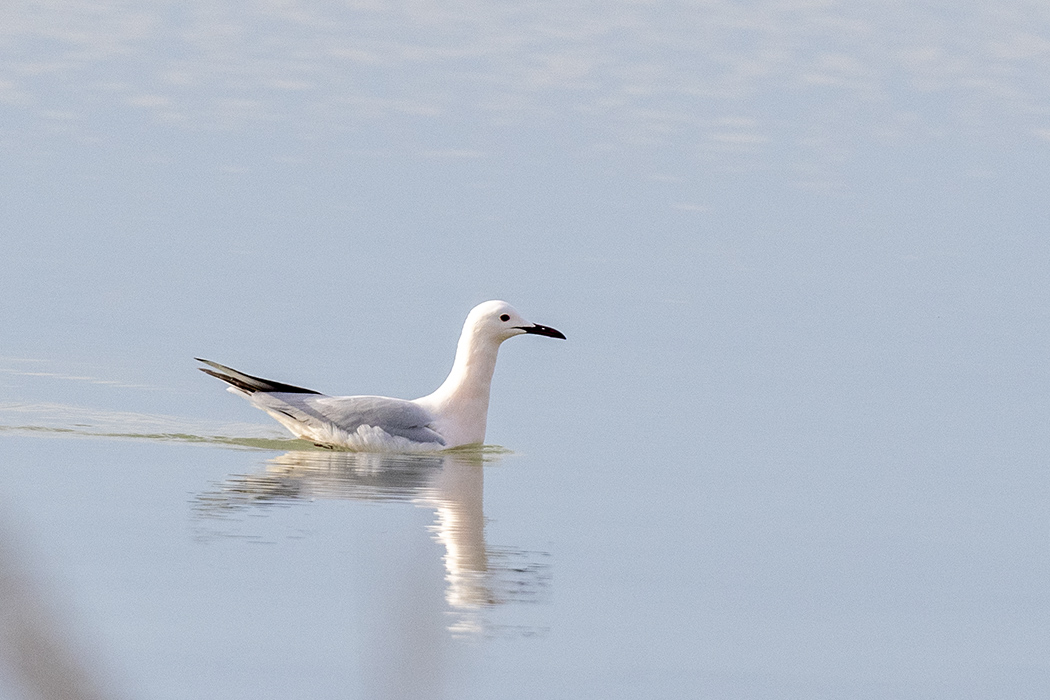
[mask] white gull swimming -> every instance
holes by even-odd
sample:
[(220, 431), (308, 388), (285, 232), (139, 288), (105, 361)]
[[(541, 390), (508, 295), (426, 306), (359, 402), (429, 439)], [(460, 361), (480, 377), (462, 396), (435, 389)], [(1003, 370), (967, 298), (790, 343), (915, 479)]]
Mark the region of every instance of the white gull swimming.
[(320, 445), (360, 451), (404, 452), (429, 452), (484, 442), (491, 383), (499, 347), (503, 341), (517, 335), (532, 334), (564, 339), (562, 332), (549, 327), (528, 322), (507, 302), (495, 300), (482, 303), (471, 310), (464, 324), (452, 369), (445, 381), (431, 394), (411, 401), (378, 396), (328, 396), (312, 390), (248, 375), (220, 364), (196, 358), (214, 369), (199, 369), (230, 384), (229, 391), (245, 398), (256, 407), (265, 411), (298, 437)]

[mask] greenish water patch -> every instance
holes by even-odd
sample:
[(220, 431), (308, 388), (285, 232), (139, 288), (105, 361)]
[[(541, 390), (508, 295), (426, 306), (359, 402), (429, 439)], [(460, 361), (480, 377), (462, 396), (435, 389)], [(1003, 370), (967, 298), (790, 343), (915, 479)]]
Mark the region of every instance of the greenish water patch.
[(293, 438), (271, 438), (224, 436), (220, 435), (200, 435), (185, 433), (163, 433), (107, 432), (88, 429), (81, 429), (47, 426), (23, 425), (0, 425), (0, 433), (21, 433), (47, 437), (76, 437), (141, 440), (206, 444), (257, 450), (288, 450), (323, 451), (324, 449), (309, 442)]

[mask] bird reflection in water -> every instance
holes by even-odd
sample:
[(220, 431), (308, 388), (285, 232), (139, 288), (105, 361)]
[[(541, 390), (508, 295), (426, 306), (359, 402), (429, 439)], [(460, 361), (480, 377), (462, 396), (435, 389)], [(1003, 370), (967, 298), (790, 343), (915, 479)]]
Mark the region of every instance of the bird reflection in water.
[[(491, 547), (486, 544), (483, 499), (483, 475), (485, 463), (499, 459), (497, 451), (470, 449), (423, 455), (402, 455), (315, 450), (291, 451), (268, 461), (264, 472), (228, 477), (217, 490), (198, 494), (195, 508), (201, 518), (216, 518), (242, 510), (319, 499), (379, 501), (400, 501), (435, 510), (435, 523), (429, 527), (436, 541), (445, 547), (446, 601), (454, 611), (465, 613), (448, 628), (456, 634), (491, 634), (472, 612), (509, 603), (543, 602), (551, 580), (547, 554), (508, 547)], [(535, 634), (541, 630), (519, 629), (522, 634)]]

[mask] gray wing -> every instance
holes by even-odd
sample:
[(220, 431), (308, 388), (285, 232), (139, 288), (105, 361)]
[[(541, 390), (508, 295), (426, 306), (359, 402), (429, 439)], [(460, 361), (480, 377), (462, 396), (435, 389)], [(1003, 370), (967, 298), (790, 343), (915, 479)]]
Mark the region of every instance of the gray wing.
[(331, 423), (351, 434), (363, 425), (380, 428), (391, 435), (405, 438), (417, 443), (437, 443), (443, 446), (447, 442), (431, 427), (432, 417), (428, 411), (411, 401), (377, 396), (360, 396), (332, 397), (319, 394), (296, 394), (278, 393), (266, 395), (255, 394), (250, 399), (266, 410), (276, 410), (307, 425), (321, 427)]

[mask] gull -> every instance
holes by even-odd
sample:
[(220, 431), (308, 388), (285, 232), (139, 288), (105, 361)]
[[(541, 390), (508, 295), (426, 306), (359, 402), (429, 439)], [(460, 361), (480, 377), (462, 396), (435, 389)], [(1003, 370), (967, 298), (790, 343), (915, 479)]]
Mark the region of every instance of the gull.
[(210, 367), (199, 370), (230, 384), (227, 390), (246, 399), (254, 406), (266, 412), (296, 436), (324, 447), (373, 452), (431, 452), (484, 442), (491, 383), (500, 344), (513, 336), (529, 334), (565, 339), (561, 332), (550, 327), (528, 322), (510, 305), (502, 300), (482, 302), (469, 312), (459, 340), (453, 366), (446, 380), (431, 394), (412, 401), (379, 396), (328, 396), (313, 390), (252, 376), (212, 361), (194, 358)]

